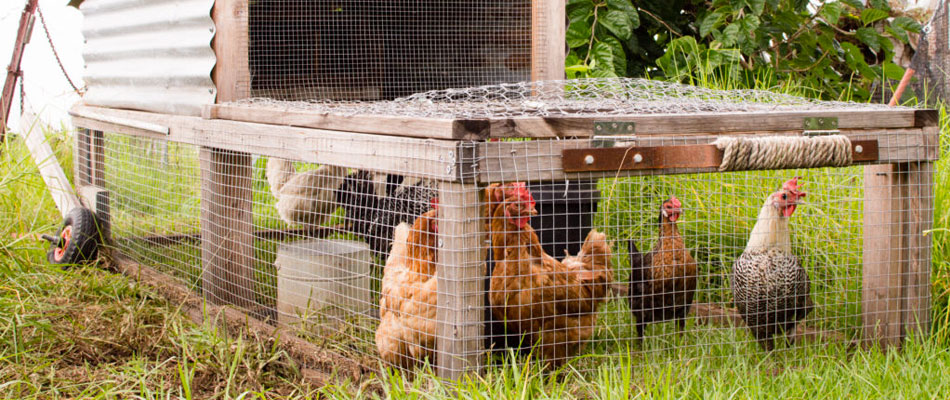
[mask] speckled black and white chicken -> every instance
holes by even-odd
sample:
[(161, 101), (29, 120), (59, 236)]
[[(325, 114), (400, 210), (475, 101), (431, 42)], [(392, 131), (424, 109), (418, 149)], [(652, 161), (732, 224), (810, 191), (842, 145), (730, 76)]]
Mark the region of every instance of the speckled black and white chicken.
[(384, 259), (388, 253), (395, 226), (403, 222), (411, 223), (419, 216), (431, 209), (431, 200), (439, 195), (434, 181), (391, 174), (380, 174), (362, 170), (351, 173), (347, 176), (337, 193), (337, 201), (344, 209), (348, 229), (368, 242), (374, 255)]
[(774, 348), (773, 335), (785, 333), (790, 343), (796, 325), (809, 314), (813, 307), (811, 298), (809, 277), (798, 256), (793, 253), (790, 236), (789, 220), (800, 201), (807, 193), (800, 191), (797, 177), (784, 183), (781, 189), (769, 195), (761, 209), (745, 250), (735, 263), (732, 275), (734, 301), (741, 316), (758, 342), (765, 350), (770, 351)]

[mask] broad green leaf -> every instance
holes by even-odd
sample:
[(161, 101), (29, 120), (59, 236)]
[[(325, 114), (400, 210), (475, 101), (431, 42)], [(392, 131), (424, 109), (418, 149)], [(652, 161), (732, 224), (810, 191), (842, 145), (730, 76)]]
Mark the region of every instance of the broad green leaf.
[(896, 64), (889, 62), (885, 62), (882, 66), (884, 75), (887, 79), (894, 80), (899, 80), (903, 77), (905, 70), (900, 66)]
[(632, 29), (637, 29), (640, 24), (639, 14), (637, 8), (632, 4), (631, 0), (607, 0), (607, 6), (609, 10), (614, 10), (623, 12), (628, 18)]
[(860, 0), (842, 0), (842, 2), (846, 4), (859, 11), (863, 10), (864, 9), (864, 5), (862, 1)]
[(594, 45), (591, 54), (592, 66), (596, 69), (608, 69), (613, 70), (614, 66), (613, 59), (613, 51), (607, 43), (599, 42)]
[(599, 15), (598, 23), (601, 24), (612, 33), (622, 40), (626, 40), (629, 39), (632, 32), (632, 28), (629, 19), (624, 12), (616, 10), (608, 10), (606, 14), (602, 15)]
[(842, 13), (842, 4), (836, 1), (828, 2), (824, 4), (822, 9), (820, 15), (827, 22), (830, 24), (836, 24), (840, 18)]
[(626, 55), (621, 42), (615, 38), (609, 36), (604, 38), (603, 43), (607, 44), (612, 51), (612, 60), (614, 67), (616, 73), (621, 76), (626, 74), (627, 62)]
[(594, 7), (592, 3), (588, 0), (584, 0), (576, 5), (568, 7), (567, 12), (570, 23), (589, 20), (587, 19), (592, 16)]
[(591, 26), (585, 21), (578, 21), (570, 24), (566, 32), (566, 39), (570, 48), (577, 48), (588, 44), (591, 36)]
[(873, 8), (867, 8), (862, 11), (860, 17), (861, 20), (864, 25), (869, 25), (877, 21), (887, 18), (890, 14), (887, 12), (879, 9)]
[(598, 78), (616, 78), (617, 76), (615, 72), (612, 69), (596, 68), (590, 73), (591, 77)]
[(871, 7), (878, 9), (880, 9), (886, 11), (890, 11), (891, 9), (888, 0), (870, 0), (869, 2)]
[(919, 33), (921, 31), (922, 27), (919, 22), (918, 22), (912, 18), (905, 16), (896, 17), (891, 23), (891, 26), (898, 26), (909, 32)]
[(722, 32), (721, 38), (719, 39), (725, 47), (731, 47), (736, 45), (738, 39), (739, 33), (740, 25), (736, 23), (728, 25)]
[(882, 38), (880, 34), (874, 29), (869, 27), (863, 27), (856, 30), (856, 37), (869, 47), (875, 53), (880, 51), (882, 44), (882, 40), (887, 40)]
[(711, 31), (717, 27), (724, 16), (720, 11), (715, 11), (708, 14), (703, 19), (700, 25), (699, 34), (700, 32), (700, 37), (706, 37)]
[(752, 14), (757, 16), (763, 14), (765, 4), (765, 0), (747, 0), (745, 1), (749, 8), (752, 12)]

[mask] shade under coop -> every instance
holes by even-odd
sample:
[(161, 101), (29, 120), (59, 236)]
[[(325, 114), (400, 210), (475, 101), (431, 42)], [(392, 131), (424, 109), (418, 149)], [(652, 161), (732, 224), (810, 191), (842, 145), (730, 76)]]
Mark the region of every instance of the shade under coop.
[[(829, 345), (899, 345), (906, 337), (929, 331), (931, 246), (933, 162), (938, 158), (938, 116), (933, 110), (814, 100), (754, 90), (723, 91), (640, 79), (614, 78), (564, 80), (565, 1), (531, 0), (430, 1), (170, 0), (156, 2), (87, 0), (84, 4), (88, 93), (71, 111), (77, 133), (76, 181), (109, 229), (114, 260), (158, 273), (214, 305), (225, 305), (366, 369), (434, 367), (442, 377), (456, 378), (509, 356), (587, 373), (620, 356), (648, 366), (712, 357), (723, 363), (756, 352), (798, 352)], [(283, 297), (298, 299), (294, 308), (278, 307)], [(334, 299), (345, 307), (326, 307), (320, 299)]]

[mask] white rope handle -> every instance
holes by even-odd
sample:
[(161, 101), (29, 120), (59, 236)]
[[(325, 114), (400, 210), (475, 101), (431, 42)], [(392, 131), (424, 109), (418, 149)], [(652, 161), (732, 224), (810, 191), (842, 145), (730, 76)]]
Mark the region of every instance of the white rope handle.
[(720, 137), (713, 143), (724, 152), (723, 160), (718, 171), (786, 169), (793, 168), (812, 168), (828, 166), (842, 167), (853, 164), (850, 138), (842, 135), (830, 135), (817, 137), (783, 136), (755, 137), (750, 138), (734, 137)]

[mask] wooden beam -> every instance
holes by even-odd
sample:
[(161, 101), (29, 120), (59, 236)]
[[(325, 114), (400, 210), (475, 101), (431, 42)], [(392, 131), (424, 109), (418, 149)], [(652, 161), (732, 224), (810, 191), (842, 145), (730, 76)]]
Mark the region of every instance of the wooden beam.
[(47, 140), (43, 129), (36, 125), (36, 120), (34, 116), (25, 113), (21, 121), (21, 130), (25, 136), (25, 143), (53, 200), (64, 219), (69, 211), (81, 204)]
[(439, 245), (437, 277), (437, 351), (438, 375), (446, 379), (457, 379), (468, 373), (479, 373), (483, 365), (485, 356), (484, 341), (485, 273), (485, 254), (481, 249), (484, 240), (483, 225), (480, 221), (480, 191), (477, 185), (446, 182), (441, 184), (440, 191)]
[(561, 80), (565, 78), (566, 24), (566, 0), (532, 0), (531, 43), (531, 80), (535, 81), (542, 80)]
[(929, 334), (930, 318), (930, 291), (931, 239), (922, 233), (932, 227), (933, 213), (932, 184), (933, 174), (932, 163), (923, 161), (865, 167), (865, 185), (862, 292), (862, 315), (865, 343), (883, 347), (898, 346), (909, 334)]
[[(599, 148), (567, 149), (562, 151), (562, 167), (565, 172), (614, 172), (624, 170), (699, 168), (719, 167), (722, 163), (725, 151), (712, 144), (706, 145), (678, 145), (649, 147), (641, 146)], [(876, 140), (851, 141), (852, 157), (853, 162), (878, 161), (878, 145)]]
[(869, 110), (778, 111), (729, 112), (725, 113), (679, 114), (625, 115), (499, 118), (490, 120), (490, 138), (505, 138), (588, 137), (594, 135), (594, 122), (634, 122), (636, 135), (703, 135), (748, 133), (753, 132), (802, 130), (804, 118), (817, 117), (838, 117), (838, 129), (915, 128), (917, 123), (917, 109), (896, 109), (884, 110)]
[(274, 108), (258, 105), (225, 104), (205, 106), (202, 117), (208, 119), (219, 119), (287, 126), (294, 126), (352, 132), (441, 139), (474, 140), (488, 138), (489, 125), (487, 120), (463, 120), (377, 115), (343, 115)]
[(215, 33), (212, 43), (216, 58), (216, 64), (212, 73), (212, 77), (217, 90), (217, 103), (236, 101), (250, 96), (250, 82), (248, 40), (248, 0), (215, 0), (212, 10), (212, 18), (215, 24)]
[[(258, 230), (254, 231), (254, 235), (257, 240), (265, 240), (282, 241), (293, 238), (307, 237), (312, 238), (324, 238), (332, 234), (337, 233), (344, 234), (350, 232), (345, 229), (343, 225), (338, 225), (330, 227), (302, 228)], [(122, 240), (131, 242), (138, 241), (144, 242), (150, 245), (163, 246), (168, 246), (177, 244), (183, 242), (192, 242), (201, 240), (201, 233), (160, 235), (126, 237)]]
[[(165, 140), (314, 163), (325, 163), (347, 167), (386, 172), (437, 179), (457, 179), (456, 162), (457, 141), (409, 138), (261, 124), (221, 120), (209, 120), (193, 117), (91, 107), (76, 105), (70, 111), (75, 126), (142, 137)], [(168, 135), (160, 135), (151, 131), (84, 117), (88, 112), (97, 115), (116, 116), (124, 119), (164, 125), (170, 129)]]
[(201, 171), (201, 201), (200, 224), (202, 251), (202, 287), (206, 301), (220, 305), (235, 305), (249, 312), (256, 312), (257, 304), (253, 268), (254, 258), (252, 167), (250, 154), (210, 148), (200, 147), (199, 160)]
[(77, 187), (91, 185), (91, 167), (90, 162), (91, 158), (90, 154), (91, 148), (91, 130), (84, 128), (78, 128), (74, 135), (75, 136), (74, 171), (74, 182)]
[[(592, 147), (590, 139), (574, 139), (570, 140), (542, 140), (503, 142), (483, 142), (478, 144), (478, 182), (531, 181), (542, 181), (587, 178), (637, 176), (716, 172), (718, 167), (676, 167), (648, 170), (628, 170), (572, 173), (564, 171), (563, 152), (569, 149), (584, 149)], [(841, 134), (847, 136), (853, 141), (878, 140), (878, 160), (874, 162), (858, 162), (855, 164), (877, 164), (936, 160), (938, 147), (936, 146), (937, 134), (933, 127), (924, 129), (842, 130)], [(679, 145), (683, 146), (711, 144), (718, 136), (657, 136), (637, 136), (636, 140), (628, 142), (618, 142), (617, 146), (628, 146), (632, 144), (646, 147)], [(801, 131), (791, 132), (764, 132), (757, 135), (801, 135)]]
[(907, 175), (906, 209), (904, 227), (907, 237), (907, 248), (908, 252), (902, 285), (903, 337), (913, 336), (924, 337), (930, 333), (931, 301), (932, 236), (923, 233), (933, 228), (933, 164), (929, 162), (901, 164), (901, 172)]

